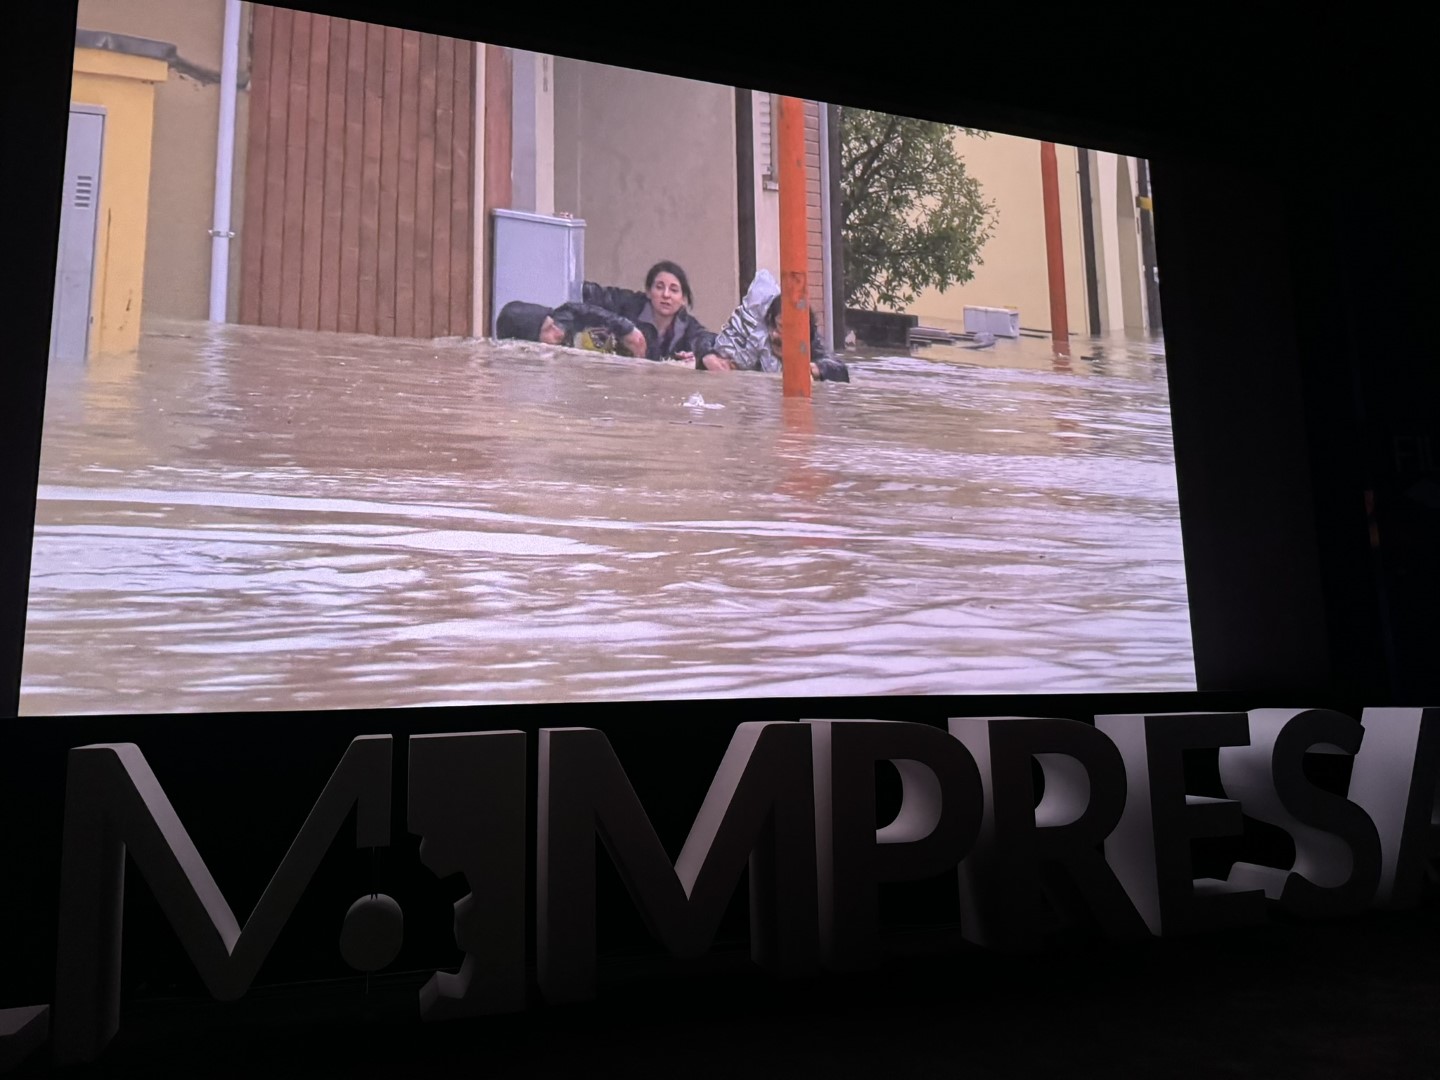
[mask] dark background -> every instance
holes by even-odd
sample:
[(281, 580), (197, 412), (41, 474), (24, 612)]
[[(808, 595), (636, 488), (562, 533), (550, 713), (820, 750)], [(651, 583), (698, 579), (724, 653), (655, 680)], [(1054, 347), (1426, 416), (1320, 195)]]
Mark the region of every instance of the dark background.
[[(1184, 16), (1128, 7), (906, 9), (904, 16), (713, 8), (588, 8), (579, 13), (512, 7), (311, 0), (309, 10), (1141, 155), (1151, 159), (1178, 471), (1200, 691), (1197, 695), (802, 700), (146, 718), (15, 720), (74, 24), (73, 2), (7, 8), (12, 62), (4, 70), (6, 342), (0, 564), (0, 806), (4, 877), (0, 882), (0, 1007), (49, 1000), (65, 748), (91, 741), (136, 741), (148, 757), (230, 902), (243, 919), (353, 734), (395, 732), (398, 770), (410, 732), (583, 724), (605, 728), (673, 854), (737, 721), (856, 715), (939, 723), (947, 716), (1018, 713), (1087, 719), (1096, 712), (1321, 705), (1356, 714), (1365, 705), (1434, 703), (1440, 519), (1432, 267), (1436, 242), (1424, 30), (1382, 5), (1329, 14), (1215, 7)], [(965, 1059), (974, 1075), (1102, 1074), (1124, 1065), (1141, 1075), (1439, 1075), (1435, 907), (1311, 928), (1280, 922), (1247, 934), (1127, 950), (1064, 941), (1047, 959), (1003, 960), (955, 945), (952, 879), (886, 890), (887, 924), (922, 931), (919, 957), (891, 962), (880, 975), (784, 989), (743, 966), (744, 908), (737, 904), (710, 967), (661, 962), (602, 862), (602, 990), (597, 1004), (416, 1032), (412, 975), (297, 985), (345, 975), (333, 948), (344, 906), (371, 887), (396, 894), (408, 913), (403, 970), (448, 964), (448, 906), (464, 888), (427, 878), (404, 831), (401, 775), (392, 848), (374, 863), (341, 835), (248, 998), (235, 1006), (211, 1006), (144, 886), (127, 889), (126, 1016), (109, 1068), (196, 1074), (195, 1056), (221, 1049), (256, 1069), (404, 1073), (418, 1057), (466, 1068), (522, 1061), (566, 1074), (591, 1073), (949, 1074)], [(657, 104), (656, 129), (683, 133), (685, 121)]]

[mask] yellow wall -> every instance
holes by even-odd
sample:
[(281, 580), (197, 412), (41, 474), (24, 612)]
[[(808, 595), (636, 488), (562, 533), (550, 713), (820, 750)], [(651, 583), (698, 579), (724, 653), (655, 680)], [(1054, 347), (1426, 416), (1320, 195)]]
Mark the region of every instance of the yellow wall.
[(138, 346), (142, 311), (154, 113), (154, 84), (167, 80), (168, 68), (165, 62), (99, 50), (75, 49), (72, 101), (106, 108), (100, 191), (90, 351), (92, 356), (133, 352)]
[[(169, 80), (156, 87), (148, 239), (145, 272), (146, 311), (151, 314), (190, 319), (207, 318), (219, 95), (218, 82), (201, 82), (181, 72), (172, 72)], [(182, 59), (218, 75), (222, 51), (224, 0), (79, 0), (78, 26), (84, 29), (126, 34), (174, 44)], [(232, 317), (238, 306), (247, 138), (249, 91), (243, 88), (237, 96), (236, 138), (233, 183), (232, 229), (238, 236), (230, 245), (229, 310)], [(242, 10), (240, 72), (242, 87), (249, 68), (249, 30), (254, 5), (245, 4)]]
[[(977, 266), (972, 281), (941, 291), (927, 288), (907, 310), (926, 323), (959, 327), (965, 306), (1018, 307), (1022, 328), (1051, 330), (1039, 142), (994, 132), (987, 140), (957, 133), (956, 144), (970, 175), (979, 181), (984, 198), (997, 206), (998, 216), (991, 238), (981, 250), (982, 264)], [(1087, 326), (1077, 153), (1074, 148), (1057, 144), (1068, 323), (1072, 333), (1087, 333)]]

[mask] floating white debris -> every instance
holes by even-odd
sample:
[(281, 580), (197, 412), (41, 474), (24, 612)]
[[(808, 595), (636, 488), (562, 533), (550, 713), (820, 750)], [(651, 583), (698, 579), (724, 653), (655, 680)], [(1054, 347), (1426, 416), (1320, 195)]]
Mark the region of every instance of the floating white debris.
[(726, 406), (720, 403), (707, 403), (699, 392), (690, 395), (684, 403), (685, 406), (690, 407), (713, 409), (722, 409)]

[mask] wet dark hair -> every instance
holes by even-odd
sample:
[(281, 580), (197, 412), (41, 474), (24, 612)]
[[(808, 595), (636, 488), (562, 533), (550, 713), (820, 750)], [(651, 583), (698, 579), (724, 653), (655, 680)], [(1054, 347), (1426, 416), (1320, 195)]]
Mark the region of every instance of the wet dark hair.
[(657, 276), (662, 272), (671, 274), (678, 280), (687, 305), (694, 306), (693, 297), (686, 273), (677, 263), (667, 260), (663, 260), (653, 265), (646, 274), (645, 285), (647, 292), (652, 287)]
[[(765, 314), (765, 324), (772, 329), (777, 325), (782, 308), (783, 296), (777, 295), (772, 301)], [(816, 315), (814, 308), (809, 308), (808, 312), (810, 325), (811, 337), (815, 337), (818, 329)]]
[(503, 307), (496, 318), (496, 339), (518, 339), (530, 341), (538, 341), (545, 319), (550, 315), (550, 309), (543, 305), (519, 301), (512, 301)]
[[(847, 366), (842, 362), (831, 357), (821, 355), (812, 357), (812, 363), (818, 368), (817, 381), (835, 381), (848, 383), (850, 380)], [(773, 330), (778, 322), (782, 309), (782, 296), (776, 296), (766, 310), (765, 321), (767, 327)], [(817, 322), (815, 310), (811, 307), (808, 311), (812, 343), (817, 335)]]

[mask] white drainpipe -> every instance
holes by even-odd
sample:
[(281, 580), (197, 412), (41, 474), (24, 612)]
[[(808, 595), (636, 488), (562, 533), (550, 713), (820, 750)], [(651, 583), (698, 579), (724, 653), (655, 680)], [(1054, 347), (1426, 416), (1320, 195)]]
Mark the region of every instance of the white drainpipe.
[(477, 41), (474, 45), (474, 87), (472, 163), (472, 335), (477, 338), (488, 338), (493, 336), (491, 327), (486, 326), (483, 319), (486, 272), (484, 188), (485, 163), (486, 45)]
[(834, 334), (835, 297), (833, 288), (831, 195), (830, 188), (830, 140), (832, 136), (829, 125), (829, 109), (827, 103), (819, 102), (820, 146), (820, 182), (822, 234), (824, 325), (824, 339), (829, 350), (833, 353), (837, 350)]
[(232, 188), (234, 159), (241, 16), (241, 0), (226, 0), (220, 78), (220, 98), (214, 198), (209, 303), (209, 322), (222, 323), (227, 322), (228, 279), (231, 232)]

